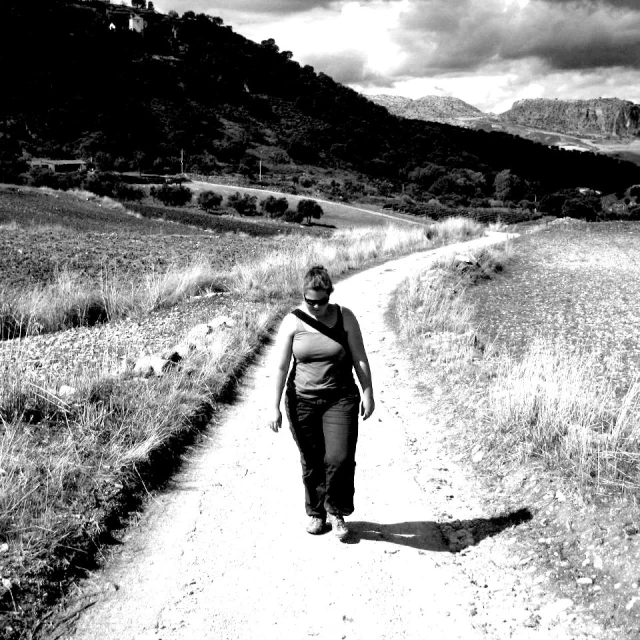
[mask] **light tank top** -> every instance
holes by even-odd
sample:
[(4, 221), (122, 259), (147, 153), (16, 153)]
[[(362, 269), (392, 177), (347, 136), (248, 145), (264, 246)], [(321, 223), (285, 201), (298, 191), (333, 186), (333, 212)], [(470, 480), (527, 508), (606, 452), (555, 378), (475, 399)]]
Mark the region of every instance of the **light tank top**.
[[(298, 395), (306, 397), (320, 397), (339, 392), (347, 394), (358, 392), (352, 372), (352, 361), (351, 356), (340, 343), (323, 334), (313, 330), (300, 319), (296, 317), (297, 327), (294, 335), (292, 348), (294, 359), (286, 387)], [(346, 337), (341, 309), (338, 305), (337, 310), (337, 321), (334, 329)]]

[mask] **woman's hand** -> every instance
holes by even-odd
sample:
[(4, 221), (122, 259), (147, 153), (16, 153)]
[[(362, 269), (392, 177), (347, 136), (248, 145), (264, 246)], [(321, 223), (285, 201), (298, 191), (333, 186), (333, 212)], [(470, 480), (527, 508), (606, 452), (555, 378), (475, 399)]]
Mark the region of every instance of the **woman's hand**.
[(362, 420), (367, 420), (371, 416), (375, 409), (375, 402), (372, 395), (365, 393), (361, 399), (360, 410), (360, 415), (362, 418)]
[(273, 431), (277, 433), (282, 425), (282, 415), (279, 408), (271, 410), (270, 415), (267, 421), (267, 426)]

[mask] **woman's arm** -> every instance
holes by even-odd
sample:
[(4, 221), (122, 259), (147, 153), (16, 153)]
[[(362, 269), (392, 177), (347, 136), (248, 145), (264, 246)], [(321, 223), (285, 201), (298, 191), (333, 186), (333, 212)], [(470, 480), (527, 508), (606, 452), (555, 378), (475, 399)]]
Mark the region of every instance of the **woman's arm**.
[(278, 432), (282, 423), (282, 415), (280, 409), (280, 404), (285, 383), (291, 360), (293, 338), (295, 333), (296, 323), (296, 318), (289, 313), (283, 320), (276, 336), (274, 348), (274, 371), (272, 389), (271, 403), (269, 409), (269, 416), (267, 424), (274, 432)]
[(349, 309), (342, 307), (344, 326), (347, 333), (349, 346), (354, 366), (363, 394), (361, 408), (361, 415), (364, 421), (370, 417), (375, 408), (375, 405), (370, 367), (358, 321), (353, 313)]

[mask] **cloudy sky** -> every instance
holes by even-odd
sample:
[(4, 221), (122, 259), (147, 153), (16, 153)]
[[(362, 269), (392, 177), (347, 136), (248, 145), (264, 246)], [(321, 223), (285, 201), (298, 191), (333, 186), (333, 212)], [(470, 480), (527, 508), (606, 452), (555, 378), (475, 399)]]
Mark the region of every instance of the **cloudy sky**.
[(517, 99), (541, 97), (566, 99), (577, 98), (616, 97), (640, 103), (640, 0), (154, 0), (155, 8), (161, 11), (175, 10), (180, 14), (188, 10), (218, 16), (235, 31), (257, 42), (273, 37), (281, 50), (290, 50), (298, 62), (309, 65), (366, 94), (391, 94), (417, 98), (427, 95), (455, 96), (485, 111), (503, 112)]

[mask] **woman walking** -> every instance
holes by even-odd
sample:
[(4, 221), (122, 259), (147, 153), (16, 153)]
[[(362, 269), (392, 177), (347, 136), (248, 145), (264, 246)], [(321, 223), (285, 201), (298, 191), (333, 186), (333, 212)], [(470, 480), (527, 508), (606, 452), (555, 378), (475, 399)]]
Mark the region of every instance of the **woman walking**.
[[(358, 412), (364, 421), (371, 416), (375, 407), (370, 369), (358, 321), (349, 309), (329, 302), (333, 287), (329, 274), (323, 266), (313, 266), (303, 278), (303, 304), (284, 318), (275, 342), (276, 370), (272, 411), (268, 425), (276, 433), (282, 425), (280, 403), (286, 380), (285, 406), (294, 439), (300, 451), (305, 498), (305, 507), (309, 520), (306, 529), (311, 534), (324, 533), (327, 519), (334, 533), (342, 540), (349, 534), (344, 518), (353, 512), (355, 456), (358, 433)], [(362, 396), (352, 376), (355, 369), (362, 391)]]

